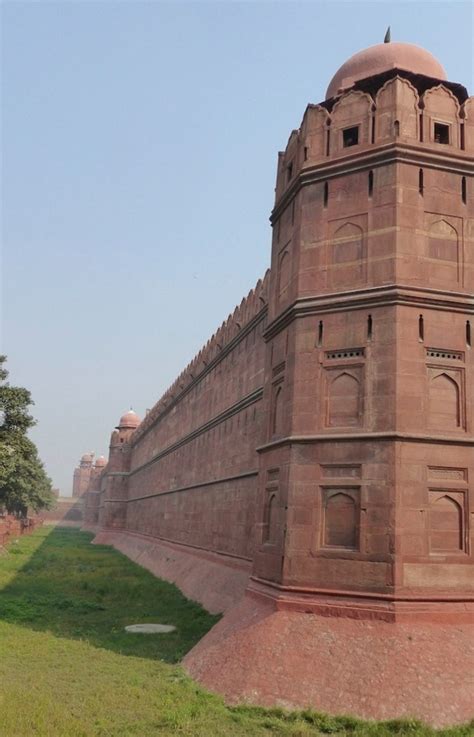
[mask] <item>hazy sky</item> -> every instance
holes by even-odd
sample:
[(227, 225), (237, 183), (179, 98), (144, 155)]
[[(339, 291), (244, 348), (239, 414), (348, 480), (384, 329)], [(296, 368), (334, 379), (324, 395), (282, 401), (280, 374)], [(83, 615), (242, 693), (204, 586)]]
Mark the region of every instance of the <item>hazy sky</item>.
[(66, 494), (71, 493), (73, 467), (85, 450), (106, 454), (110, 432), (122, 412), (132, 406), (142, 416), (269, 266), (270, 232), (268, 217), (272, 206), (277, 151), (284, 148), (292, 128), (298, 127), (308, 102), (321, 102), (332, 74), (354, 51), (382, 41), (388, 23), (392, 28), (392, 40), (414, 42), (429, 49), (444, 65), (450, 78), (472, 88), (473, 5), (469, 2), (136, 2), (3, 2), (2, 118), (3, 144), (2, 351), (8, 354), (12, 382), (32, 390), (38, 426), (31, 432), (54, 483)]

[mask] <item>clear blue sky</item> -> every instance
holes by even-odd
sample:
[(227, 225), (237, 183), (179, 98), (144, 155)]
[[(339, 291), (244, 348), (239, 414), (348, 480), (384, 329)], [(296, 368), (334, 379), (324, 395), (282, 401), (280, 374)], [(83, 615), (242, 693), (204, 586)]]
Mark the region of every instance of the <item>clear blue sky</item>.
[(268, 219), (272, 204), (277, 150), (283, 149), (291, 130), (299, 125), (307, 103), (322, 101), (328, 81), (339, 66), (357, 50), (382, 41), (388, 23), (394, 40), (413, 42), (429, 49), (444, 65), (450, 78), (472, 88), (473, 5), (469, 2), (171, 2), (59, 2), (3, 2), (3, 117), (3, 252), (2, 351), (8, 354), (12, 382), (32, 389), (38, 426), (31, 432), (53, 481), (66, 494), (71, 492), (72, 469), (83, 451), (107, 452), (109, 434), (121, 413), (131, 406), (142, 416), (269, 266), (270, 229)]

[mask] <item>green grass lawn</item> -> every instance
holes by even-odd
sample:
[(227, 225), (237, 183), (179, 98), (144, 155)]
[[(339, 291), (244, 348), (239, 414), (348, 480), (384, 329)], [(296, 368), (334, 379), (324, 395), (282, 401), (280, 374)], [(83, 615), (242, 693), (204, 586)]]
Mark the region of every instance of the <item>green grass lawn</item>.
[[(185, 599), (176, 587), (158, 579), (109, 547), (89, 545), (92, 536), (71, 528), (44, 528), (9, 545), (8, 551), (0, 556), (0, 737), (150, 737), (156, 735), (178, 735), (198, 737), (215, 737), (275, 735), (299, 737), (328, 735), (363, 737), (388, 737), (393, 735), (463, 737), (474, 734), (474, 725), (436, 732), (415, 722), (368, 723), (349, 718), (333, 718), (311, 712), (288, 713), (249, 707), (226, 707), (220, 698), (204, 691), (185, 675), (178, 664), (181, 658), (217, 620), (198, 605)], [(124, 632), (125, 625), (138, 622), (157, 622), (176, 625), (176, 632), (164, 635), (131, 635)]]

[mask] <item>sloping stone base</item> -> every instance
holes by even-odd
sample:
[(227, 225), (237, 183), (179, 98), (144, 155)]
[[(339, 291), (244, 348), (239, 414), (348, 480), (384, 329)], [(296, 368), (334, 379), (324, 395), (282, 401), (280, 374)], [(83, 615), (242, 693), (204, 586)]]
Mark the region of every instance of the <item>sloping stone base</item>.
[(212, 613), (225, 612), (223, 619), (188, 653), (183, 662), (188, 673), (206, 687), (223, 695), (229, 703), (245, 703), (292, 708), (308, 708), (333, 714), (348, 714), (368, 719), (417, 718), (437, 727), (462, 723), (474, 718), (474, 626), (465, 623), (451, 624), (421, 621), (399, 622), (338, 616), (327, 616), (282, 608), (274, 601), (244, 592), (249, 582), (250, 563), (137, 534), (119, 531), (100, 531), (92, 542), (112, 546), (159, 577), (175, 583), (188, 598), (198, 601)]
[(289, 708), (308, 708), (333, 714), (349, 714), (368, 719), (417, 718), (435, 726), (453, 725), (468, 721), (474, 716), (474, 628), (469, 625), (447, 625), (423, 622), (400, 623), (339, 617), (326, 617), (315, 614), (276, 609), (270, 602), (247, 595), (185, 656), (184, 664), (189, 674), (206, 687), (223, 695), (230, 703), (243, 702), (271, 706), (277, 705)]
[(155, 575), (177, 585), (186, 597), (200, 603), (211, 613), (221, 613), (226, 611), (242, 599), (249, 579), (251, 563), (245, 560), (217, 554), (188, 546), (180, 545), (151, 537), (123, 531), (106, 530), (99, 532), (93, 540), (94, 544), (111, 545), (137, 563), (150, 571)]

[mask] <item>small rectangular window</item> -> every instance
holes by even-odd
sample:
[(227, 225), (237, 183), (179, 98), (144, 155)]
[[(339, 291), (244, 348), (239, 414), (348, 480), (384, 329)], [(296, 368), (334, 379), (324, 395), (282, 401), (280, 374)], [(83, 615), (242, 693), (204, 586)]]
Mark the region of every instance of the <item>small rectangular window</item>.
[(359, 128), (360, 127), (356, 126), (343, 130), (343, 146), (348, 147), (356, 145), (359, 143)]
[(445, 144), (449, 144), (450, 142), (449, 137), (450, 139), (450, 126), (445, 124), (439, 123), (434, 123), (434, 139), (436, 143)]
[(291, 178), (292, 180), (293, 172), (293, 163), (290, 163), (287, 167), (287, 182), (290, 182)]

